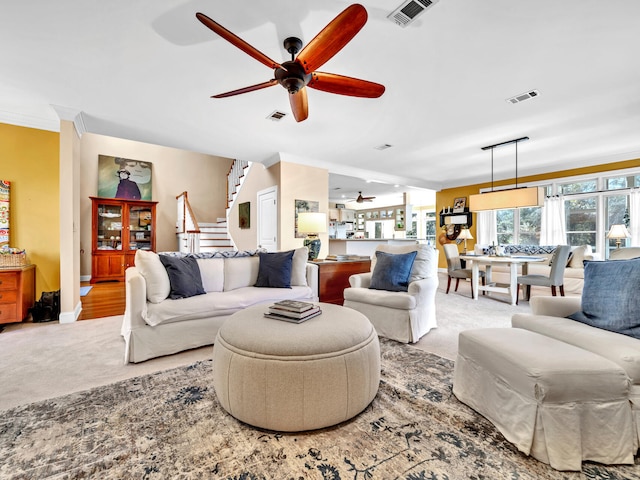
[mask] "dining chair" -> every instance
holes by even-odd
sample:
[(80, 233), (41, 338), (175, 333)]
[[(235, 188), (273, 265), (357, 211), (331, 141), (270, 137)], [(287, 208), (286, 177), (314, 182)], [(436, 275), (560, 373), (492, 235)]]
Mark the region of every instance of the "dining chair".
[[(555, 250), (551, 260), (551, 268), (548, 276), (537, 274), (517, 276), (518, 292), (523, 285), (523, 299), (529, 301), (531, 285), (551, 287), (552, 296), (556, 296), (556, 287), (559, 287), (560, 295), (564, 297), (564, 273), (571, 249), (570, 245), (558, 245)], [(516, 298), (517, 305), (519, 294)]]
[[(462, 265), (457, 246), (453, 244), (444, 244), (443, 246), (447, 263), (447, 269), (448, 279), (446, 292), (448, 295), (450, 288), (452, 278), (456, 278), (456, 282), (454, 291), (457, 292), (460, 279), (471, 279), (472, 275), (472, 269), (468, 268), (463, 268)], [(479, 272), (483, 286), (485, 283), (485, 272), (481, 271)], [(471, 283), (471, 293), (473, 298), (473, 286)]]

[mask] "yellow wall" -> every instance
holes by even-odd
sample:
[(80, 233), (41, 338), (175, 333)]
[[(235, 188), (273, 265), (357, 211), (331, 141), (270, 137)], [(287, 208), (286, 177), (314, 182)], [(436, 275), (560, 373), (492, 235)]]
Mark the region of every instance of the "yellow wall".
[[(28, 260), (36, 266), (36, 300), (40, 297), (41, 291), (53, 291), (59, 288), (60, 221), (59, 210), (59, 133), (4, 124), (0, 124), (0, 178), (11, 182), (10, 205), (10, 246), (26, 249)], [(68, 179), (70, 187), (72, 179)]]
[[(604, 164), (581, 168), (555, 171), (542, 174), (518, 178), (519, 183), (537, 182), (573, 176), (592, 174), (609, 171), (640, 167), (640, 159), (631, 160)], [(436, 215), (444, 208), (453, 206), (454, 199), (458, 197), (467, 197), (467, 206), (470, 194), (477, 194), (482, 189), (491, 187), (491, 183), (478, 184), (441, 190), (436, 193)], [(436, 245), (440, 249), (439, 268), (446, 268), (446, 259), (442, 247), (437, 240)], [(506, 180), (494, 182), (494, 186), (511, 185), (515, 183), (515, 178)], [(476, 219), (477, 215), (473, 213), (473, 226), (469, 229), (474, 238), (476, 238)], [(475, 244), (475, 240), (467, 240), (467, 249), (472, 250)], [(441, 230), (437, 229), (436, 239), (440, 235)], [(436, 218), (437, 225), (439, 225), (439, 218)]]

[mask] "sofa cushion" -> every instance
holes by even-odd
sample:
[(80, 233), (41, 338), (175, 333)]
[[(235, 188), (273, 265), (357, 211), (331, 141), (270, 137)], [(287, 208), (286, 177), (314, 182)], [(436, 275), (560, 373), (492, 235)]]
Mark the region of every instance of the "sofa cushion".
[(572, 254), (571, 254), (568, 266), (571, 268), (583, 268), (584, 266), (585, 256), (591, 255), (592, 251), (591, 246), (587, 245), (582, 245), (572, 249)]
[(259, 287), (282, 288), (291, 288), (291, 280), (292, 262), (294, 251), (289, 251), (283, 252), (259, 253), (259, 260), (260, 260), (257, 280), (254, 286)]
[(224, 258), (196, 258), (197, 263), (200, 270), (203, 287), (206, 293), (213, 292), (219, 292), (223, 291), (224, 283)]
[(293, 260), (292, 260), (291, 283), (292, 286), (307, 286), (306, 267), (308, 260), (308, 247), (301, 247), (294, 250)]
[(199, 268), (195, 258), (189, 257), (178, 258), (160, 255), (160, 259), (166, 270), (169, 277), (170, 285), (169, 299), (175, 299), (186, 298), (197, 295), (201, 295), (206, 293), (202, 285), (202, 281)]
[(636, 259), (610, 261), (602, 262), (586, 262), (584, 270), (584, 286), (582, 296), (582, 310), (571, 315), (568, 318), (596, 327), (634, 337), (640, 339), (640, 296), (637, 292), (640, 281), (640, 258)]
[(637, 339), (597, 328), (566, 318), (543, 315), (527, 314), (513, 314), (511, 321), (512, 327), (526, 329), (564, 342), (585, 349), (609, 359), (622, 367), (635, 385), (640, 384), (640, 343)]
[(400, 292), (394, 292), (379, 290), (372, 290), (368, 288), (356, 287), (344, 289), (344, 295), (345, 301), (356, 302), (402, 310), (412, 310), (416, 308), (417, 302), (416, 296), (408, 293)]
[(138, 270), (145, 280), (146, 288), (147, 300), (152, 303), (158, 303), (168, 298), (170, 291), (170, 283), (168, 274), (157, 253), (143, 250), (137, 250), (135, 256), (135, 265)]
[[(409, 283), (426, 278), (437, 276), (438, 251), (434, 247), (424, 244), (394, 245), (381, 244), (376, 247), (376, 251), (388, 253), (407, 253), (415, 251), (417, 255), (413, 263)], [(374, 255), (371, 264), (371, 271), (375, 270), (376, 258)]]
[(393, 291), (407, 291), (411, 272), (414, 261), (417, 255), (417, 251), (413, 251), (408, 253), (397, 254), (375, 251), (376, 262), (371, 279), (370, 289)]
[(314, 294), (309, 286), (294, 286), (290, 289), (274, 288), (258, 288), (250, 286), (237, 288), (232, 291), (214, 292), (177, 300), (167, 299), (159, 304), (148, 304), (142, 315), (145, 322), (152, 326), (189, 320), (208, 318), (232, 314), (239, 310), (258, 304), (265, 304), (265, 312), (268, 305), (276, 301), (287, 299), (311, 301)]
[(253, 256), (229, 258), (225, 258), (224, 262), (224, 286), (223, 291), (228, 291), (243, 287), (247, 287), (252, 286), (256, 283), (259, 269), (259, 256)]

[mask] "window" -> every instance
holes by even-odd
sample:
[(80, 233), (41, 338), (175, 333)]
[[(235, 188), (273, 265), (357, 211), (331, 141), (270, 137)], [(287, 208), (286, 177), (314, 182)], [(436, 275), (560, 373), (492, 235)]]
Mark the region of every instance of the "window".
[(567, 240), (569, 244), (573, 246), (584, 245), (590, 245), (594, 250), (596, 246), (597, 204), (597, 197), (593, 196), (579, 198), (570, 198), (565, 200), (565, 212)]
[(582, 181), (578, 182), (561, 184), (559, 186), (560, 191), (563, 195), (570, 194), (593, 192), (597, 191), (597, 179), (592, 179), (590, 180)]
[[(612, 225), (620, 224), (625, 225), (629, 225), (629, 195), (609, 195), (605, 197), (605, 237)], [(609, 258), (609, 254), (611, 250), (616, 248), (616, 239), (612, 239), (606, 238), (605, 249), (605, 258)], [(629, 246), (629, 239), (618, 239), (621, 243), (621, 247)]]
[(541, 220), (541, 215), (542, 209), (539, 207), (526, 207), (528, 208), (496, 210), (497, 236), (498, 244), (518, 244), (539, 245)]
[(631, 175), (629, 176), (621, 176), (613, 177), (605, 179), (605, 189), (608, 190), (622, 189), (640, 186), (640, 175)]

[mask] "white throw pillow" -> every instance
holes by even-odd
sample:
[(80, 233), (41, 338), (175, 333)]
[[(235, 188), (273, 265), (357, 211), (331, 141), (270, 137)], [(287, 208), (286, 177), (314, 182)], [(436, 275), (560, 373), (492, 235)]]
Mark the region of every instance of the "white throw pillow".
[(253, 286), (257, 280), (259, 268), (259, 256), (252, 256), (250, 257), (236, 257), (224, 259), (224, 286), (223, 291), (228, 291), (243, 287)]
[(300, 247), (302, 248), (295, 249), (292, 261), (291, 282), (291, 286), (307, 286), (306, 271), (306, 267), (308, 260), (308, 247)]
[(224, 287), (224, 258), (198, 258), (197, 263), (200, 271), (203, 287), (206, 292), (222, 292)]
[(160, 303), (168, 297), (170, 292), (170, 283), (168, 275), (165, 268), (159, 258), (158, 254), (150, 251), (141, 250), (137, 250), (135, 256), (135, 265), (145, 280), (146, 284), (147, 300), (152, 303)]
[[(410, 277), (409, 282), (432, 277), (437, 275), (438, 252), (434, 247), (424, 244), (394, 245), (381, 244), (376, 247), (376, 251), (381, 251), (387, 253), (399, 253), (401, 254), (416, 251), (418, 252), (413, 264)], [(375, 268), (376, 259), (374, 255), (371, 265), (371, 272)]]
[(583, 260), (585, 260), (585, 256), (590, 255), (592, 252), (591, 246), (587, 245), (582, 245), (572, 249), (572, 254), (571, 259), (568, 266), (571, 268), (584, 268)]

